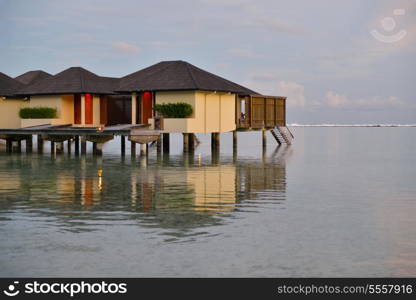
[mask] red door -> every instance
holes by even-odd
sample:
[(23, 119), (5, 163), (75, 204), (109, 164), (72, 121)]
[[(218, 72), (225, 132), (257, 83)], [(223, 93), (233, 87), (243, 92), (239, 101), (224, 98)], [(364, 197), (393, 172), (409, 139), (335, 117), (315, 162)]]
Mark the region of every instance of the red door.
[(85, 94), (85, 124), (93, 124), (93, 98), (91, 94)]
[(150, 117), (151, 119), (153, 115), (152, 112), (152, 103), (153, 97), (152, 92), (143, 92), (142, 97), (142, 114), (141, 123), (144, 124), (148, 124), (148, 120)]
[(81, 124), (81, 97), (78, 93), (77, 95), (74, 95), (74, 124)]

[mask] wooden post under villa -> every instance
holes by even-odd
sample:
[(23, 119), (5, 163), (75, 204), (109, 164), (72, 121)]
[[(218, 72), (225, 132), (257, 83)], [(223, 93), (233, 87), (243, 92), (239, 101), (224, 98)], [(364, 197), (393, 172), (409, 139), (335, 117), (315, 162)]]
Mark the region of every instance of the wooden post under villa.
[(136, 156), (136, 143), (133, 141), (131, 141), (131, 156), (134, 157)]
[(81, 139), (81, 155), (86, 155), (87, 149), (87, 141), (85, 136), (82, 136)]
[(183, 133), (183, 152), (189, 152), (189, 133)]
[(160, 154), (162, 149), (162, 138), (160, 135), (156, 142), (157, 153)]
[(233, 131), (233, 162), (236, 162), (237, 158), (237, 148), (238, 148), (237, 146), (238, 142), (237, 135), (237, 131), (235, 131), (237, 130)]
[(33, 149), (33, 144), (32, 135), (30, 135), (30, 136), (26, 138), (26, 153), (32, 153)]
[(189, 138), (189, 152), (194, 152), (195, 148), (195, 137), (194, 133), (190, 133), (188, 134)]
[(214, 164), (214, 165), (219, 163), (220, 159), (220, 153), (217, 148), (212, 148), (211, 151), (211, 163)]
[(19, 153), (21, 153), (21, 140), (17, 140), (19, 141), (13, 141), (12, 146), (13, 150), (12, 151)]
[(263, 148), (266, 148), (267, 144), (267, 138), (266, 133), (267, 133), (266, 129), (263, 128), (262, 131), (262, 144)]
[(121, 142), (121, 156), (123, 156), (124, 158), (125, 154), (125, 136), (123, 135), (120, 136)]
[(50, 140), (50, 145), (51, 151), (50, 149), (51, 155), (54, 155), (56, 153), (55, 142), (51, 141)]
[(74, 142), (75, 144), (75, 155), (79, 155), (79, 136), (75, 136)]
[(97, 143), (95, 142), (93, 142), (92, 149), (93, 155), (97, 155)]
[(170, 151), (170, 137), (169, 133), (164, 133), (162, 134), (163, 138), (162, 140), (163, 144), (163, 152), (165, 153), (169, 153)]
[(62, 154), (64, 151), (64, 142), (57, 142), (56, 145), (56, 153), (58, 154)]
[(220, 145), (220, 133), (218, 132), (212, 132), (211, 135), (211, 148), (216, 151), (219, 151)]
[(8, 153), (12, 153), (12, 141), (11, 139), (7, 139), (6, 142), (6, 152)]
[(237, 148), (237, 141), (238, 143), (237, 136), (237, 132), (235, 129), (233, 132), (233, 150), (236, 150)]
[(39, 153), (43, 153), (43, 150), (44, 142), (42, 137), (41, 134), (38, 134), (37, 137), (37, 152)]
[(140, 155), (143, 156), (147, 156), (148, 150), (148, 145), (146, 144), (140, 144)]
[(103, 153), (103, 147), (104, 143), (96, 143), (95, 150), (95, 155), (102, 155)]
[(71, 153), (71, 141), (73, 140), (69, 139), (67, 141), (67, 151), (70, 156)]

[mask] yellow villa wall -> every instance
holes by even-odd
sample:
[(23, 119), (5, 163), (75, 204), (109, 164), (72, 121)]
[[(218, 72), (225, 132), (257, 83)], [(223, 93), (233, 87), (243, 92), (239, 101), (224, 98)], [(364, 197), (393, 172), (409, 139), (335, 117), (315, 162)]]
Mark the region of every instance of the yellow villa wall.
[(9, 98), (3, 99), (3, 97), (0, 97), (0, 128), (7, 129), (20, 128), (20, 121), (19, 112), (20, 108), (24, 107), (28, 105), (28, 101), (24, 101), (23, 99), (17, 99)]
[[(29, 107), (51, 107), (57, 109), (57, 118), (52, 121), (48, 123), (57, 124), (74, 124), (74, 95), (70, 95), (56, 95), (34, 96), (31, 97), (29, 103)], [(99, 96), (93, 95), (93, 126), (100, 126), (100, 100)], [(34, 120), (36, 124), (40, 124), (41, 120)], [(85, 126), (92, 126), (90, 124)]]
[[(199, 91), (172, 91), (168, 92), (157, 92), (155, 98), (156, 104), (182, 102), (192, 105), (194, 110), (193, 115), (189, 118), (180, 119), (166, 118), (164, 120), (164, 131), (169, 132), (200, 133), (233, 131), (236, 127), (235, 122), (235, 95), (227, 93), (218, 93)], [(150, 120), (151, 125), (154, 120)]]
[(93, 97), (93, 125), (98, 126), (100, 125), (100, 97), (95, 95)]
[(73, 124), (74, 120), (73, 95), (46, 95), (42, 96), (30, 96), (29, 107), (49, 107), (57, 109), (57, 117), (53, 123), (56, 124)]
[(73, 124), (74, 122), (74, 96), (72, 95), (62, 95), (61, 98), (61, 107), (60, 118), (64, 125), (65, 124)]

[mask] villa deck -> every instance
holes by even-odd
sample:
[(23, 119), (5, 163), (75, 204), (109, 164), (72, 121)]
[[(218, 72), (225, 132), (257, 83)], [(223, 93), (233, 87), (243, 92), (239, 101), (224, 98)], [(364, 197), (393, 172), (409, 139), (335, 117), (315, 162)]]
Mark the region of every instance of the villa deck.
[(15, 129), (0, 129), (0, 139), (6, 140), (6, 148), (7, 152), (21, 152), (21, 143), (23, 139), (26, 143), (26, 152), (32, 152), (33, 142), (33, 135), (37, 135), (37, 140), (38, 152), (43, 152), (43, 147), (44, 141), (50, 141), (51, 145), (51, 153), (59, 153), (63, 152), (63, 143), (67, 141), (67, 152), (71, 153), (71, 145), (75, 144), (75, 154), (79, 154), (80, 150), (80, 142), (81, 144), (81, 154), (86, 154), (87, 140), (93, 144), (93, 154), (102, 154), (102, 145), (116, 136), (121, 136), (121, 154), (125, 155), (125, 140), (127, 136), (131, 143), (131, 152), (135, 155), (136, 143), (141, 144), (141, 152), (147, 152), (147, 144), (158, 140), (158, 150), (161, 144), (160, 138), (161, 132), (157, 130), (149, 130), (147, 124), (120, 124), (112, 126), (102, 127), (77, 127), (70, 125), (52, 125), (46, 124), (42, 125)]
[(55, 135), (76, 135), (80, 136), (93, 135), (130, 135), (132, 130), (141, 129), (146, 129), (150, 125), (144, 124), (122, 124), (104, 127), (105, 128), (95, 127), (75, 127), (70, 124), (62, 125), (51, 125), (47, 124), (37, 126), (14, 129), (0, 129), (0, 137), (6, 135), (32, 135), (36, 134)]

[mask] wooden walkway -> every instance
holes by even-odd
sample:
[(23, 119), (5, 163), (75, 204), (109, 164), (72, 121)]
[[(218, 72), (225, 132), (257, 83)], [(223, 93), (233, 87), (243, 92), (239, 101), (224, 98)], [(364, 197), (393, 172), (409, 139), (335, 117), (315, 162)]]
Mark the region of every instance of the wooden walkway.
[[(22, 128), (16, 129), (0, 129), (0, 136), (15, 135), (40, 135), (44, 134), (49, 135), (74, 135), (78, 136), (95, 135), (123, 135), (130, 136), (133, 129), (136, 133), (138, 129), (146, 129), (150, 125), (142, 124), (124, 124), (109, 126), (103, 128), (91, 127), (79, 127), (71, 126), (70, 124), (66, 125), (51, 125), (42, 125)], [(156, 133), (156, 131), (152, 134), (153, 135)], [(158, 130), (157, 134), (159, 134)]]

